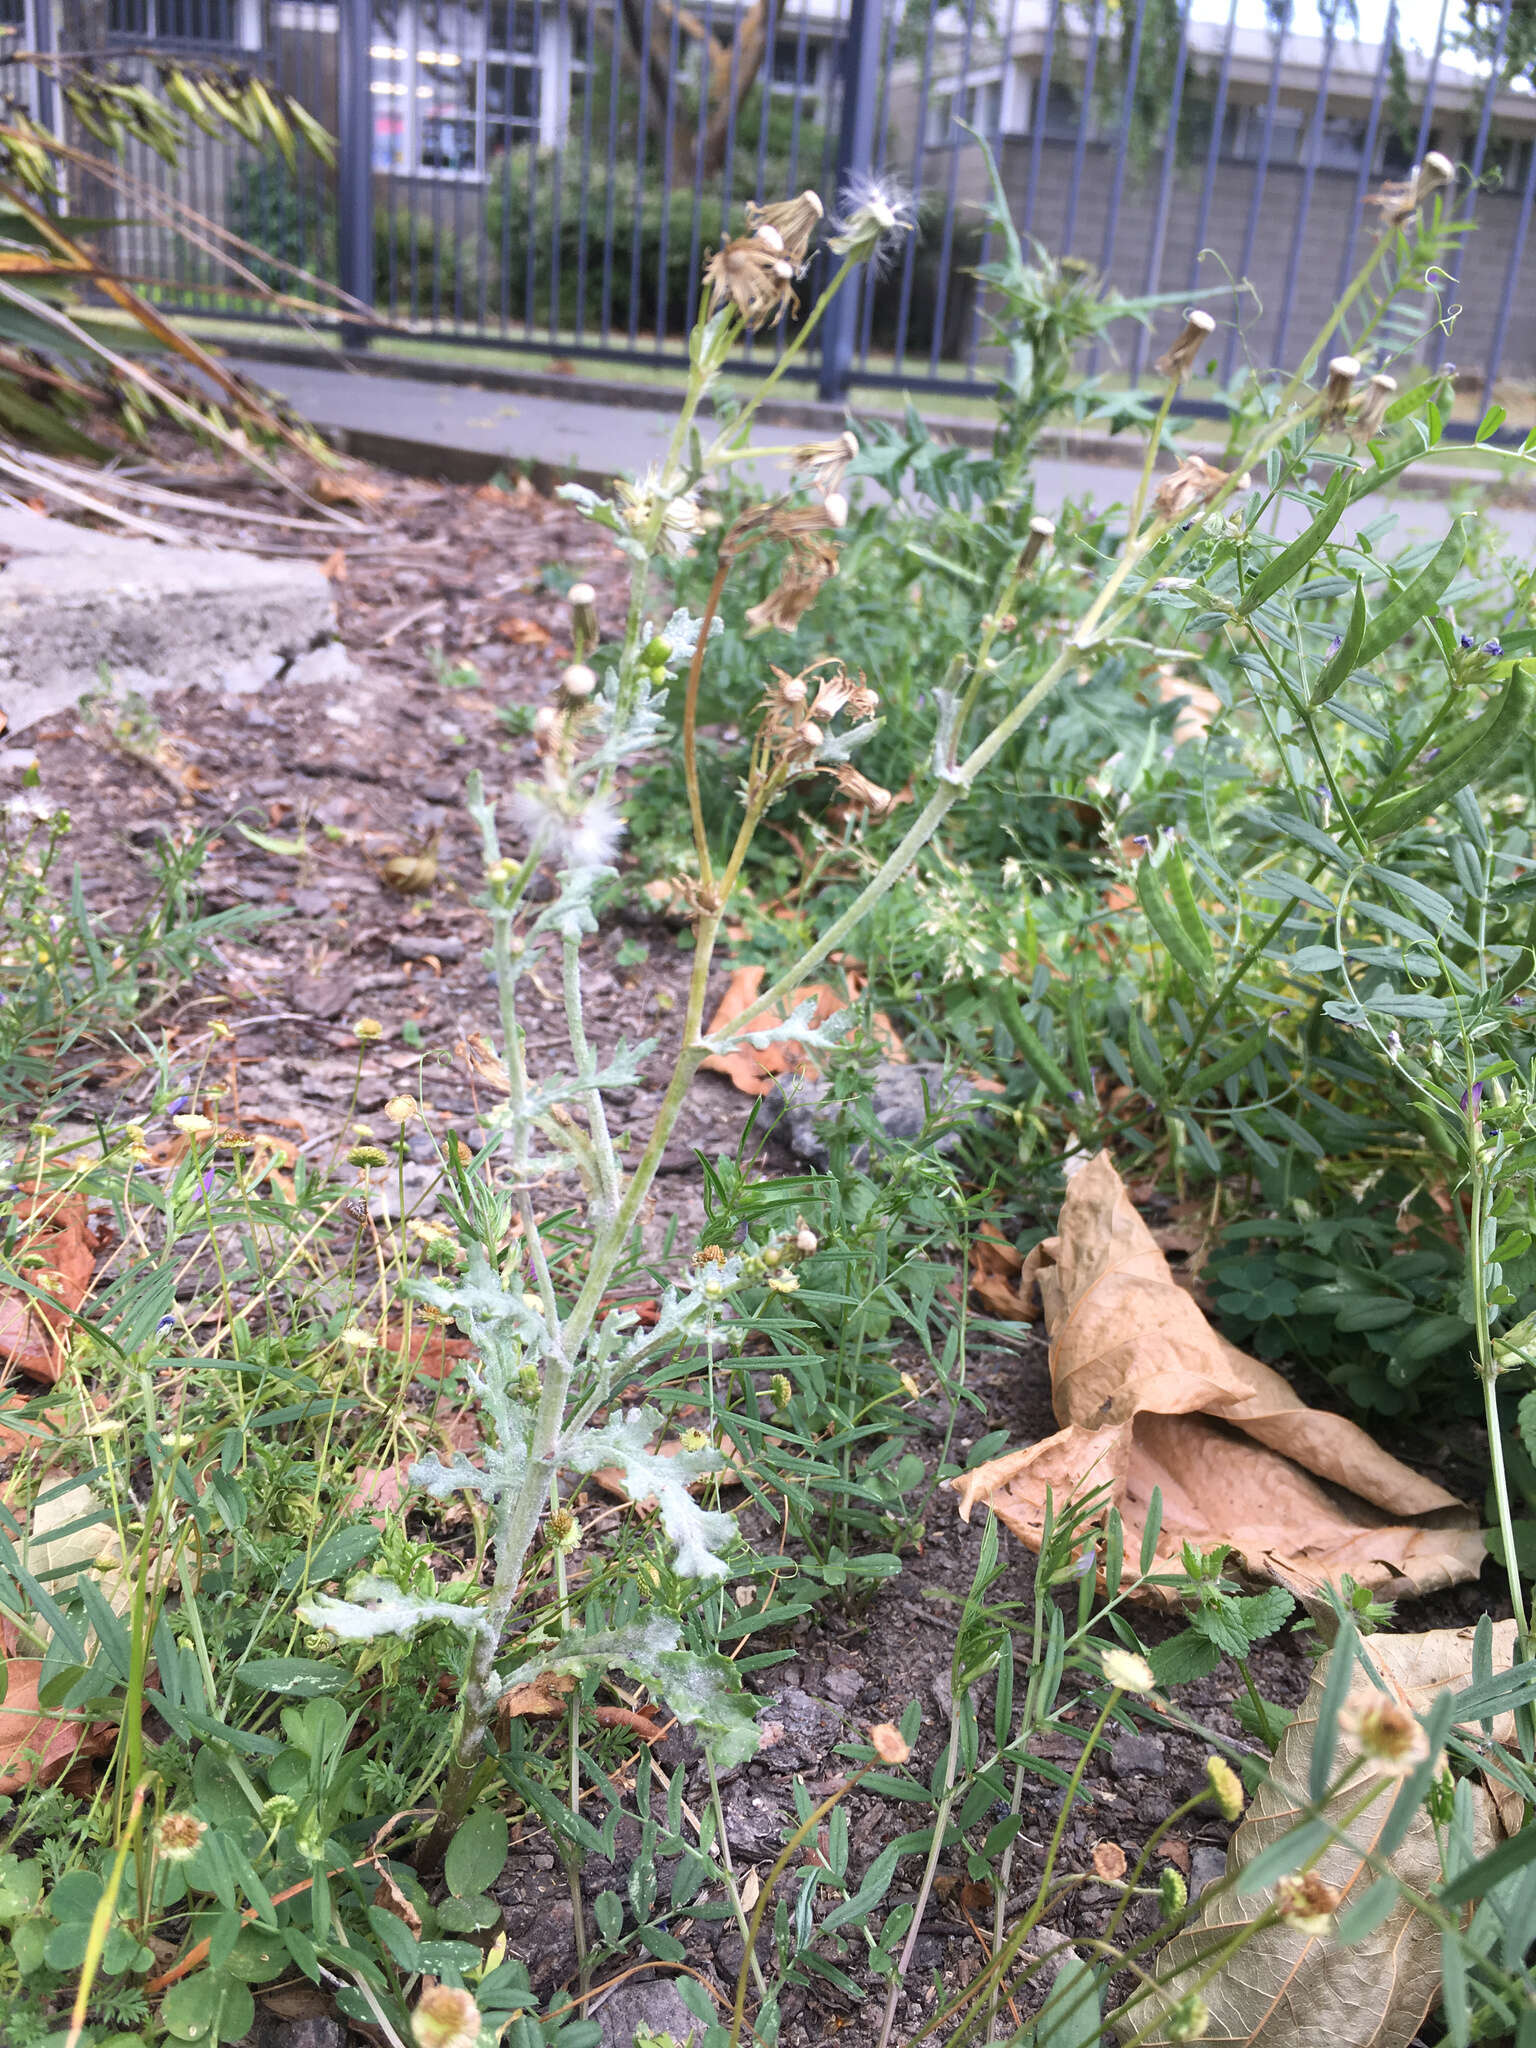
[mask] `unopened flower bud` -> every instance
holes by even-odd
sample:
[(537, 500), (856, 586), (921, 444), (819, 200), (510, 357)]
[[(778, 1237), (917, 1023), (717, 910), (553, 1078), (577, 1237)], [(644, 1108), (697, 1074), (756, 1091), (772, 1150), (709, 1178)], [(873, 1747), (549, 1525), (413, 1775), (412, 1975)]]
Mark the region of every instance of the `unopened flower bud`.
[(673, 650), (667, 641), (659, 635), (652, 638), (641, 652), (640, 659), (643, 665), (655, 669), (666, 668), (671, 658)]
[(574, 650), (579, 661), (598, 643), (599, 631), (595, 608), (596, 594), (593, 586), (586, 582), (579, 582), (572, 585), (567, 594), (572, 611), (572, 631)]
[(1187, 315), (1184, 330), (1175, 342), (1155, 364), (1156, 372), (1180, 385), (1194, 366), (1200, 351), (1214, 331), (1216, 322), (1210, 314), (1202, 310), (1193, 310)]
[(1244, 1811), (1245, 1795), (1240, 1780), (1225, 1759), (1212, 1755), (1207, 1758), (1206, 1775), (1209, 1790), (1224, 1818), (1230, 1822), (1238, 1821)]
[(1188, 1906), (1188, 1887), (1181, 1873), (1170, 1865), (1160, 1873), (1158, 1890), (1161, 1910), (1165, 1920), (1173, 1921), (1182, 1917)]
[(787, 1408), (792, 1398), (793, 1392), (792, 1384), (788, 1377), (782, 1373), (776, 1373), (770, 1381), (770, 1395), (775, 1412), (781, 1412)]

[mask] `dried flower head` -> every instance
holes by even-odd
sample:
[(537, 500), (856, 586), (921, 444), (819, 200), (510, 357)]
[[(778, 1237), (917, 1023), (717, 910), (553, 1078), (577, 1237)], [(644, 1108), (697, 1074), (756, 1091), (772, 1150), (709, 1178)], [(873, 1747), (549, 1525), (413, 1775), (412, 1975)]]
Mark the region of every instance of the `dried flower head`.
[(1180, 385), (1189, 373), (1216, 326), (1213, 316), (1202, 310), (1195, 309), (1188, 314), (1182, 334), (1153, 365), (1158, 374)]
[(1383, 373), (1371, 377), (1364, 392), (1357, 403), (1349, 423), (1351, 435), (1357, 442), (1364, 444), (1375, 438), (1384, 425), (1386, 410), (1398, 389), (1397, 380)]
[(1210, 1755), (1206, 1763), (1206, 1777), (1209, 1790), (1224, 1819), (1234, 1823), (1241, 1817), (1245, 1804), (1245, 1794), (1240, 1780), (1229, 1764), (1220, 1756)]
[(1340, 1891), (1314, 1871), (1280, 1878), (1276, 1891), (1276, 1908), (1282, 1921), (1295, 1930), (1311, 1935), (1323, 1934), (1329, 1931), (1341, 1898)]
[(796, 1232), (794, 1242), (797, 1253), (804, 1258), (814, 1255), (818, 1248), (818, 1239), (815, 1232), (801, 1221)]
[(1101, 1669), (1105, 1678), (1114, 1689), (1141, 1695), (1150, 1695), (1155, 1689), (1155, 1678), (1149, 1662), (1137, 1653), (1114, 1647), (1107, 1647), (1100, 1652)]
[(1185, 457), (1174, 471), (1160, 484), (1155, 500), (1158, 511), (1167, 520), (1176, 520), (1213, 498), (1230, 481), (1231, 473), (1223, 471), (1196, 455), (1191, 453)]
[(170, 1862), (182, 1862), (190, 1859), (196, 1852), (206, 1831), (206, 1823), (190, 1812), (169, 1812), (160, 1819), (155, 1832), (156, 1847), (160, 1858)]
[(819, 197), (813, 190), (807, 189), (791, 199), (762, 205), (748, 202), (744, 211), (749, 228), (756, 232), (769, 227), (779, 236), (783, 255), (798, 269), (805, 267), (811, 243), (823, 222), (825, 210)]
[(390, 1099), (385, 1105), (384, 1112), (387, 1119), (399, 1126), (403, 1126), (417, 1119), (420, 1113), (418, 1104), (410, 1096), (400, 1095)]
[(1351, 1695), (1340, 1716), (1340, 1726), (1352, 1739), (1378, 1776), (1404, 1777), (1430, 1756), (1428, 1740), (1420, 1723), (1407, 1706), (1375, 1688), (1360, 1689)]
[(703, 273), (712, 314), (728, 303), (734, 307), (747, 331), (756, 331), (781, 319), (786, 312), (798, 310), (798, 298), (794, 290), (795, 265), (783, 251), (783, 241), (777, 230), (759, 231), (727, 241), (709, 260)]
[(915, 218), (911, 197), (891, 179), (852, 179), (842, 195), (841, 210), (829, 247), (841, 256), (878, 265), (901, 245), (903, 237), (915, 228)]
[(1454, 182), (1456, 169), (1449, 159), (1439, 152), (1430, 152), (1406, 181), (1388, 182), (1367, 198), (1365, 203), (1379, 210), (1384, 228), (1397, 227), (1408, 223), (1433, 194)]
[(572, 583), (567, 593), (567, 601), (574, 608), (595, 606), (596, 594), (594, 586), (587, 582)]
[(1360, 376), (1361, 365), (1358, 359), (1349, 355), (1340, 355), (1330, 359), (1321, 420), (1324, 427), (1342, 425), (1348, 417), (1355, 396), (1355, 381)]
[(859, 443), (852, 431), (846, 431), (835, 439), (801, 444), (795, 448), (791, 459), (793, 468), (808, 477), (813, 486), (825, 494), (838, 492), (850, 462), (859, 454)]
[(792, 633), (826, 582), (837, 572), (837, 550), (828, 535), (829, 522), (825, 507), (761, 507), (737, 521), (721, 550), (736, 555), (762, 539), (785, 539), (790, 548), (777, 585), (762, 601), (745, 612), (746, 623), (755, 633), (774, 628)]
[(1019, 575), (1026, 574), (1043, 551), (1054, 539), (1056, 529), (1053, 521), (1041, 515), (1031, 518), (1027, 537), (1019, 560)]
[(476, 2048), (481, 2029), (480, 2014), (474, 1998), (468, 1991), (429, 1981), (425, 1982), (411, 2021), (412, 2034), (419, 2048)]
[(380, 1040), (384, 1035), (384, 1027), (378, 1020), (370, 1017), (363, 1017), (356, 1020), (353, 1026), (354, 1035), (359, 1041), (368, 1042)]
[(898, 1727), (888, 1723), (872, 1725), (868, 1731), (869, 1740), (880, 1760), (891, 1765), (898, 1765), (906, 1762), (910, 1755), (910, 1746)]
[(852, 805), (868, 810), (874, 816), (882, 816), (893, 807), (895, 800), (893, 792), (873, 782), (849, 763), (841, 762), (833, 765), (832, 771), (840, 790)]
[(846, 526), (850, 513), (850, 506), (846, 495), (840, 491), (832, 491), (827, 494), (823, 502), (824, 510), (828, 521), (834, 528), (841, 529)]

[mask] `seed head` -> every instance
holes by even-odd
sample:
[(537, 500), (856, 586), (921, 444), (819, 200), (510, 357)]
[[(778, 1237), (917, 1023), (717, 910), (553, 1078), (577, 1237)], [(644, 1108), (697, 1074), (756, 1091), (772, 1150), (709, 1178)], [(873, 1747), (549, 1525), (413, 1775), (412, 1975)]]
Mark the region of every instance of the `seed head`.
[(882, 816), (893, 807), (895, 800), (893, 792), (875, 783), (846, 761), (833, 764), (832, 771), (842, 793), (853, 805), (870, 811), (873, 816)]
[(1188, 1907), (1188, 1887), (1181, 1873), (1170, 1864), (1160, 1873), (1158, 1889), (1160, 1905), (1164, 1919), (1171, 1921), (1181, 1918)]
[(359, 1041), (370, 1042), (382, 1039), (384, 1035), (384, 1027), (378, 1020), (370, 1017), (364, 1017), (355, 1021), (353, 1028), (354, 1035)]
[(745, 211), (748, 226), (756, 233), (770, 227), (780, 238), (780, 252), (798, 269), (803, 268), (808, 256), (811, 242), (823, 222), (825, 210), (819, 196), (812, 190), (807, 189), (794, 198), (761, 206), (748, 201)]
[(1377, 1775), (1403, 1778), (1430, 1755), (1428, 1741), (1422, 1726), (1407, 1706), (1372, 1687), (1352, 1694), (1340, 1716), (1340, 1726), (1352, 1738)]
[(841, 529), (846, 526), (850, 510), (848, 498), (841, 491), (832, 491), (827, 494), (823, 502), (828, 521), (834, 528)]
[(1145, 1696), (1154, 1692), (1156, 1683), (1154, 1673), (1146, 1659), (1136, 1653), (1115, 1647), (1107, 1647), (1100, 1652), (1100, 1662), (1104, 1677), (1117, 1690)]
[(156, 1829), (156, 1844), (159, 1856), (168, 1862), (185, 1862), (195, 1854), (206, 1831), (206, 1823), (191, 1813), (182, 1811), (168, 1813), (161, 1818)]
[(567, 595), (568, 601), (573, 608), (593, 606), (596, 601), (596, 593), (593, 586), (586, 582), (579, 582), (570, 586)]
[(793, 450), (792, 463), (795, 470), (808, 476), (813, 486), (825, 494), (838, 491), (849, 465), (859, 452), (859, 441), (850, 430), (833, 439), (802, 444)]
[(1192, 310), (1186, 317), (1185, 327), (1176, 341), (1154, 364), (1157, 373), (1169, 379), (1176, 385), (1182, 384), (1215, 328), (1216, 322), (1210, 314), (1202, 310)]
[(474, 1997), (467, 1991), (426, 1980), (411, 2022), (412, 2033), (419, 2048), (476, 2048), (481, 2029), (480, 2015)]
[(357, 1168), (365, 1170), (383, 1168), (389, 1163), (388, 1154), (378, 1146), (363, 1144), (351, 1147), (346, 1154), (348, 1163)]
[(1197, 1993), (1190, 1992), (1180, 1999), (1168, 2009), (1163, 2021), (1164, 2030), (1171, 2041), (1179, 2042), (1201, 2039), (1207, 2031), (1210, 2023), (1210, 2014), (1205, 2002)]
[(1020, 557), (1019, 572), (1021, 576), (1027, 572), (1047, 546), (1053, 541), (1056, 529), (1053, 521), (1043, 516), (1036, 516), (1030, 520), (1028, 535)]
[(788, 1407), (793, 1395), (793, 1385), (786, 1375), (779, 1373), (772, 1376), (770, 1383), (770, 1395), (775, 1412), (781, 1412)]
[(1245, 1796), (1241, 1782), (1237, 1775), (1223, 1758), (1212, 1755), (1207, 1758), (1206, 1775), (1209, 1791), (1224, 1819), (1234, 1822), (1241, 1818), (1245, 1804)]
[(843, 194), (842, 211), (829, 246), (836, 254), (858, 261), (880, 261), (890, 255), (916, 226), (910, 197), (891, 180), (861, 179), (851, 182)]
[(1179, 520), (1188, 512), (1212, 499), (1230, 480), (1230, 473), (1221, 470), (1197, 455), (1189, 454), (1163, 482), (1156, 494), (1155, 503), (1160, 514), (1168, 521)]
[(385, 1105), (384, 1112), (387, 1119), (399, 1126), (404, 1126), (417, 1118), (420, 1112), (417, 1104), (411, 1097), (400, 1095), (390, 1099)]
[(593, 670), (583, 663), (572, 663), (563, 670), (560, 681), (562, 692), (567, 698), (582, 702), (591, 696), (596, 689), (598, 680)]
[(818, 1248), (817, 1234), (802, 1222), (796, 1231), (795, 1244), (798, 1253), (803, 1257), (808, 1257), (814, 1254)]
[(1314, 1871), (1280, 1878), (1276, 1893), (1276, 1905), (1281, 1920), (1293, 1929), (1311, 1935), (1328, 1933), (1341, 1898), (1340, 1892)]
[(1354, 382), (1360, 376), (1361, 365), (1357, 358), (1347, 355), (1340, 355), (1330, 360), (1328, 367), (1328, 381), (1325, 389), (1322, 423), (1325, 427), (1341, 425), (1346, 421), (1354, 398)]
[(798, 310), (798, 298), (793, 289), (796, 268), (783, 252), (783, 239), (776, 229), (769, 229), (779, 248), (772, 247), (759, 231), (729, 241), (709, 259), (704, 271), (704, 282), (710, 293), (710, 312), (732, 304), (748, 332), (779, 321), (787, 312)]

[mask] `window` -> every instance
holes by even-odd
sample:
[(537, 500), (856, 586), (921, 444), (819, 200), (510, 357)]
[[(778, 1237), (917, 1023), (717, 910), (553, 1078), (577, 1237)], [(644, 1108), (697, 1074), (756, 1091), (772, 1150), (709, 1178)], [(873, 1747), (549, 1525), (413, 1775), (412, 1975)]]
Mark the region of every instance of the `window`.
[[(1083, 112), (1078, 94), (1068, 85), (1053, 77), (1048, 86), (1043, 116), (1043, 134), (1050, 139), (1076, 141)], [(1090, 111), (1090, 136), (1092, 131)]]
[(559, 141), (571, 73), (585, 74), (585, 63), (572, 61), (564, 42), (560, 11), (513, 0), (493, 0), (484, 8), (470, 0), (418, 0), (418, 4), (376, 5), (370, 54), (374, 169), (403, 175), (460, 178), (482, 178), (493, 158), (527, 144)]
[(246, 20), (251, 10), (244, 0), (109, 0), (107, 23), (109, 37), (139, 43), (158, 41), (220, 49), (255, 47), (259, 44), (259, 23)]
[(1003, 83), (999, 75), (964, 81), (964, 85), (944, 87), (932, 93), (929, 100), (925, 139), (929, 147), (962, 146), (972, 141), (974, 137), (956, 124), (963, 121), (969, 129), (991, 138), (1000, 133)]

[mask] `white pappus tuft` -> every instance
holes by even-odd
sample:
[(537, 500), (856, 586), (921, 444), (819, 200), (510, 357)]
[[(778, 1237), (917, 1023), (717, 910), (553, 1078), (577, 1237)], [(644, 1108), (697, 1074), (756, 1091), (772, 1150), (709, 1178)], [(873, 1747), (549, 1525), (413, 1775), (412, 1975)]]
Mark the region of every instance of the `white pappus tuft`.
[(875, 272), (885, 267), (903, 245), (903, 238), (916, 229), (916, 211), (911, 193), (892, 177), (855, 175), (849, 179), (842, 192), (830, 247), (839, 254), (869, 263)]
[(607, 796), (590, 796), (583, 800), (562, 796), (559, 792), (524, 783), (513, 790), (508, 801), (510, 812), (527, 837), (530, 849), (553, 858), (558, 865), (575, 871), (613, 866), (627, 827), (621, 813)]

